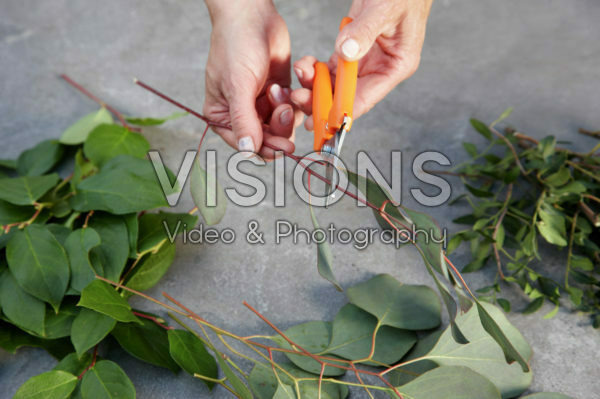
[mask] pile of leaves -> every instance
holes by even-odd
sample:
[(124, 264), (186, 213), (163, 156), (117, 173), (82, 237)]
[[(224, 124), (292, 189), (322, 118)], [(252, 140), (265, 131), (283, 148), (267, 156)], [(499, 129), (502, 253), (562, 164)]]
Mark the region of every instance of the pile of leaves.
[[(0, 226), (0, 347), (12, 352), (23, 346), (42, 347), (60, 361), (54, 370), (31, 379), (17, 393), (15, 397), (67, 398), (75, 390), (73, 397), (96, 398), (135, 397), (135, 391), (131, 381), (115, 362), (99, 359), (98, 348), (115, 342), (134, 357), (172, 370), (189, 369), (188, 363), (206, 359), (206, 374), (216, 376), (216, 362), (202, 347), (190, 346), (190, 332), (162, 329), (155, 316), (131, 308), (125, 297), (95, 277), (101, 277), (141, 291), (154, 286), (171, 266), (175, 253), (175, 244), (166, 238), (164, 222), (172, 227), (178, 222), (194, 227), (198, 217), (187, 213), (145, 213), (168, 205), (151, 162), (146, 158), (149, 147), (147, 140), (128, 124), (114, 124), (111, 114), (103, 107), (78, 121), (64, 132), (59, 140), (46, 140), (25, 151), (14, 161), (0, 160)], [(150, 119), (130, 119), (130, 124), (157, 125), (165, 120)], [(101, 386), (108, 386), (110, 392), (104, 392)], [(61, 179), (56, 170), (67, 176)], [(198, 189), (196, 181), (191, 189)]]
[[(469, 194), (459, 197), (466, 199), (472, 208), (471, 213), (459, 217), (453, 222), (471, 226), (455, 234), (449, 242), (448, 253), (464, 242), (469, 244), (472, 261), (463, 268), (462, 272), (473, 272), (490, 263), (495, 263), (498, 271), (494, 284), (479, 290), (489, 300), (496, 301), (508, 311), (512, 307), (508, 300), (497, 297), (502, 281), (517, 284), (531, 300), (523, 312), (532, 313), (540, 309), (546, 300), (556, 305), (546, 317), (556, 315), (562, 295), (566, 294), (576, 309), (589, 313), (595, 328), (600, 326), (600, 143), (582, 153), (564, 146), (570, 143), (559, 143), (553, 135), (537, 140), (508, 127), (502, 134), (494, 126), (510, 114), (510, 109), (489, 126), (477, 120), (471, 120), (472, 126), (489, 141), (488, 147), (480, 151), (472, 142), (463, 144), (471, 159), (454, 169), (461, 178)], [(553, 275), (547, 268), (557, 250), (563, 254), (559, 261), (564, 264), (561, 275)], [(554, 248), (543, 256), (539, 249), (541, 243)], [(600, 133), (580, 131), (589, 136), (600, 138)]]
[[(102, 107), (66, 130), (59, 140), (44, 141), (20, 155), (16, 161), (3, 161), (0, 198), (0, 347), (13, 352), (23, 346), (41, 347), (60, 360), (54, 369), (29, 380), (16, 392), (15, 398), (135, 398), (135, 388), (119, 365), (101, 356), (115, 343), (137, 359), (177, 372), (181, 369), (203, 380), (210, 389), (217, 383), (239, 398), (346, 398), (349, 386), (398, 397), (418, 399), (507, 398), (519, 396), (531, 384), (531, 348), (498, 308), (476, 299), (438, 241), (410, 237), (434, 281), (449, 315), (449, 327), (432, 332), (440, 326), (441, 304), (434, 291), (424, 286), (404, 285), (388, 275), (380, 275), (346, 290), (349, 303), (340, 309), (333, 321), (311, 321), (283, 331), (247, 304), (277, 334), (242, 337), (211, 324), (165, 293), (170, 305), (142, 293), (156, 284), (173, 263), (175, 247), (166, 236), (166, 227), (178, 222), (192, 227), (197, 221), (196, 210), (202, 214), (206, 223), (218, 223), (225, 207), (205, 207), (207, 173), (196, 162), (192, 171), (190, 189), (197, 207), (189, 213), (146, 213), (167, 205), (168, 192), (163, 192), (153, 165), (146, 158), (149, 142), (130, 125), (158, 125), (167, 119), (126, 119), (102, 102)], [(389, 195), (372, 181), (348, 171), (349, 179), (364, 195), (382, 227), (408, 232), (423, 229), (442, 234), (432, 217), (401, 206), (391, 206)], [(168, 309), (169, 316), (184, 329), (176, 329), (159, 316), (132, 308), (127, 300), (134, 293)], [(331, 251), (326, 241), (317, 248), (317, 264), (320, 274), (342, 291), (333, 274)], [(534, 394), (531, 399), (569, 399), (559, 394)], [(196, 322), (199, 332), (185, 324), (179, 317)], [(73, 172), (62, 179), (56, 172), (71, 168)], [(356, 383), (340, 377), (347, 373), (356, 376)], [(120, 119), (121, 125), (114, 124), (109, 109)], [(170, 183), (176, 181), (170, 171), (164, 170)], [(252, 352), (244, 354), (231, 340)], [(181, 189), (174, 183), (173, 193)], [(313, 223), (318, 225), (311, 208)]]

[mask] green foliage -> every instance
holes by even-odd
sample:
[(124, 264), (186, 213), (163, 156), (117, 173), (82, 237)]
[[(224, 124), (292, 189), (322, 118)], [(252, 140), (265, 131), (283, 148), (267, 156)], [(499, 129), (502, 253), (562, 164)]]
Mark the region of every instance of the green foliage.
[[(179, 366), (191, 375), (198, 374), (215, 379), (218, 377), (218, 370), (216, 361), (207, 351), (203, 343), (191, 333), (185, 330), (168, 330), (169, 351), (171, 356)], [(204, 380), (207, 385), (211, 390), (214, 385), (214, 382)]]
[[(31, 378), (17, 391), (16, 398), (135, 398), (135, 390), (125, 373), (113, 362), (99, 359), (97, 352), (111, 334), (124, 349), (139, 359), (177, 371), (180, 362), (189, 373), (202, 373), (217, 379), (216, 362), (199, 342), (171, 330), (172, 348), (164, 326), (154, 317), (135, 312), (153, 320), (135, 316), (123, 290), (97, 278), (124, 283), (140, 291), (154, 286), (167, 271), (175, 256), (175, 245), (168, 241), (184, 230), (173, 231), (171, 227), (180, 223), (190, 229), (197, 221), (197, 217), (189, 214), (148, 213), (168, 204), (151, 164), (146, 158), (149, 145), (143, 135), (114, 123), (111, 114), (104, 107), (88, 115), (64, 131), (60, 140), (46, 140), (23, 152), (15, 161), (0, 160), (0, 347), (12, 353), (25, 346), (43, 348), (60, 361), (53, 371)], [(63, 179), (54, 171), (60, 165), (73, 165), (73, 174)], [(155, 125), (164, 121), (137, 118), (131, 121), (141, 125)], [(69, 156), (74, 158), (74, 162), (62, 161)]]
[[(338, 291), (343, 291), (342, 287), (338, 283), (332, 270), (333, 257), (329, 243), (324, 237), (320, 236), (315, 239), (318, 241), (317, 246), (317, 270), (322, 277), (333, 284)], [(318, 222), (315, 216), (313, 208), (309, 204), (311, 219), (315, 230), (320, 229)]]
[[(509, 128), (503, 133), (497, 131), (493, 125), (506, 117), (506, 113), (489, 127), (480, 121), (472, 120), (473, 127), (491, 142), (481, 152), (473, 143), (464, 143), (471, 160), (458, 165), (455, 169), (471, 196), (463, 197), (473, 209), (453, 222), (470, 226), (452, 236), (449, 243), (449, 252), (464, 243), (470, 247), (471, 260), (462, 271), (467, 272), (476, 271), (494, 262), (499, 274), (494, 284), (480, 290), (485, 300), (494, 301), (510, 311), (510, 302), (496, 297), (501, 288), (498, 278), (519, 286), (530, 299), (529, 305), (521, 310), (525, 313), (537, 312), (548, 301), (555, 306), (545, 317), (552, 317), (557, 313), (560, 297), (567, 296), (577, 310), (588, 312), (593, 320), (600, 315), (600, 249), (598, 245), (600, 221), (600, 159), (597, 155), (598, 144), (589, 152), (580, 152), (559, 146), (555, 137), (547, 136), (539, 141)], [(564, 277), (560, 278), (546, 265), (557, 257), (564, 266)], [(539, 250), (540, 244), (554, 247), (548, 255), (543, 255)]]
[[(196, 159), (191, 170), (190, 181), (190, 190), (192, 198), (200, 213), (203, 217), (206, 224), (210, 226), (219, 223), (224, 216), (227, 206), (227, 202), (224, 196), (224, 191), (217, 181), (213, 181), (216, 177), (209, 174), (201, 167), (198, 160)], [(207, 201), (214, 198), (214, 204)]]

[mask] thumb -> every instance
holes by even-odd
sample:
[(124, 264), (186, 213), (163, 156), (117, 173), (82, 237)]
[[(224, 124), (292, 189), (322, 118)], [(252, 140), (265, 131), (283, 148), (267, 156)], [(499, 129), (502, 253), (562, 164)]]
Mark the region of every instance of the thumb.
[(375, 42), (377, 38), (382, 31), (385, 20), (379, 13), (371, 12), (364, 12), (357, 17), (351, 22), (346, 25), (340, 32), (336, 40), (336, 53), (347, 61), (357, 61), (367, 54)]
[(230, 114), (232, 130), (235, 136), (238, 151), (258, 152), (262, 145), (262, 136), (263, 138), (262, 124), (258, 116), (255, 105), (255, 97), (250, 93), (240, 94), (233, 97), (230, 104)]

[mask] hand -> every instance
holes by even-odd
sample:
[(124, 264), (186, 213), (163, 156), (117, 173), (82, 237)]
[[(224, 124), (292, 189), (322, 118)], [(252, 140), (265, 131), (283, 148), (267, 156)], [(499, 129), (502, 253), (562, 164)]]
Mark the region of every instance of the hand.
[(229, 145), (241, 151), (255, 152), (267, 159), (272, 159), (275, 155), (273, 150), (262, 146), (263, 141), (289, 152), (294, 152), (294, 127), (301, 123), (302, 114), (294, 109), (289, 98), (291, 78), (290, 73), (290, 44), (289, 35), (285, 23), (274, 7), (270, 0), (207, 1), (213, 25), (210, 48), (206, 69), (206, 92), (203, 110), (205, 116), (216, 122), (231, 125), (232, 130), (221, 128), (213, 128)]
[[(432, 0), (354, 0), (348, 15), (355, 19), (339, 32), (335, 45), (335, 52), (329, 60), (328, 65), (333, 76), (335, 74), (338, 56), (350, 61), (360, 60), (356, 95), (354, 107), (354, 120), (368, 111), (380, 101), (398, 84), (414, 74), (418, 67), (425, 34), (426, 24), (432, 2)], [(314, 63), (318, 60), (310, 55), (298, 60), (294, 65), (294, 70), (303, 88), (292, 91), (291, 99), (307, 115), (312, 114), (312, 84), (314, 76)], [(312, 130), (312, 117), (307, 119), (305, 125), (308, 130)], [(336, 78), (332, 76), (332, 84)]]

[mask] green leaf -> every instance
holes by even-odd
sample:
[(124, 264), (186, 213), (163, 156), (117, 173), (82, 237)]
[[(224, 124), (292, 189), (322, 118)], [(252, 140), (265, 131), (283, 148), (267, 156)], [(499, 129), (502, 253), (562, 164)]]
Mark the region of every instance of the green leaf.
[[(214, 184), (210, 183), (217, 177), (208, 174), (200, 165), (198, 160), (196, 159), (192, 168), (191, 174), (190, 189), (193, 200), (204, 220), (207, 225), (214, 225), (220, 222), (225, 214), (227, 206), (227, 202), (223, 190), (217, 180)], [(215, 198), (215, 205), (210, 207), (206, 200)], [(216, 189), (216, 192), (212, 191)]]
[(71, 268), (71, 276), (70, 287), (77, 292), (81, 292), (90, 282), (94, 280), (96, 273), (102, 274), (95, 270), (90, 260), (89, 252), (94, 248), (98, 247), (101, 243), (100, 236), (93, 228), (89, 227), (73, 231), (67, 238), (65, 242), (65, 247)]
[(17, 166), (17, 161), (15, 160), (4, 159), (0, 159), (0, 168), (2, 168), (12, 170), (16, 170)]
[(0, 275), (0, 306), (4, 315), (14, 324), (22, 328), (33, 332), (38, 335), (44, 336), (45, 303), (27, 293), (19, 286), (9, 270), (5, 270)]
[(506, 313), (509, 313), (511, 309), (511, 305), (509, 301), (505, 299), (501, 298), (498, 298), (497, 301), (498, 303), (503, 309)]
[(438, 327), (441, 321), (440, 316), (441, 305), (439, 300), (431, 288), (417, 285), (403, 285), (391, 276), (386, 274), (380, 274), (366, 282), (353, 286), (347, 290), (347, 296), (350, 302), (377, 317), (380, 324), (400, 328), (412, 330), (422, 330)]
[(73, 177), (71, 181), (71, 185), (74, 190), (80, 182), (84, 179), (96, 173), (98, 169), (93, 163), (88, 160), (86, 160), (83, 154), (83, 150), (79, 149), (75, 156), (75, 164), (74, 168)]
[(84, 354), (81, 358), (75, 353), (71, 353), (64, 357), (52, 370), (64, 371), (72, 374), (78, 376), (82, 374), (92, 362), (92, 355), (88, 353)]
[(571, 256), (571, 266), (585, 271), (592, 271), (594, 267), (593, 262), (588, 258), (584, 256), (574, 254), (574, 255)]
[[(373, 204), (378, 209), (380, 209), (384, 202), (388, 201), (392, 202), (386, 208), (386, 212), (395, 219), (403, 220), (403, 217), (395, 206), (391, 205), (395, 202), (391, 195), (372, 180), (347, 170), (344, 171), (348, 176), (349, 182), (357, 187), (364, 195), (367, 201)], [(393, 229), (385, 219), (380, 215), (379, 211), (373, 210), (373, 213), (380, 227), (385, 230)]]
[(493, 193), (488, 190), (480, 189), (465, 183), (465, 186), (470, 193), (477, 197), (482, 198), (488, 198), (493, 196)]
[(56, 313), (50, 309), (46, 309), (45, 326), (45, 337), (48, 338), (53, 339), (66, 337), (70, 335), (71, 326), (75, 318), (79, 313), (80, 309), (75, 306), (75, 298), (70, 297), (62, 303), (58, 313)]
[(562, 214), (551, 207), (552, 206), (545, 205), (540, 209), (539, 214), (540, 219), (536, 224), (539, 232), (548, 242), (560, 246), (567, 246), (565, 219)]
[(47, 140), (41, 142), (34, 147), (21, 153), (17, 161), (17, 171), (20, 176), (40, 176), (52, 169), (62, 158), (64, 154), (64, 147), (55, 140)]
[[(258, 399), (272, 399), (278, 391), (284, 394), (281, 390), (293, 385), (294, 381), (281, 370), (277, 369), (278, 376), (284, 387), (279, 383), (271, 367), (259, 363), (254, 366), (249, 376), (248, 382), (253, 392)], [(321, 385), (321, 399), (345, 399), (348, 395), (348, 390), (347, 386), (330, 382), (324, 380)], [(318, 381), (300, 380), (299, 384), (300, 398), (317, 398), (319, 389)], [(282, 368), (297, 379), (308, 378), (315, 378), (315, 375), (303, 371), (288, 363), (278, 363)], [(295, 390), (293, 390), (294, 396), (290, 397), (295, 398)], [(287, 388), (285, 392), (290, 392)]]
[(522, 313), (525, 314), (531, 314), (537, 312), (543, 306), (544, 302), (544, 298), (545, 297), (542, 296), (538, 297), (528, 304), (528, 306), (524, 309)]
[(98, 126), (90, 133), (84, 144), (83, 150), (86, 157), (96, 165), (102, 167), (103, 164), (117, 156), (122, 155), (129, 155), (138, 158), (144, 158), (150, 148), (148, 141), (139, 133), (133, 132), (122, 126), (111, 124), (103, 124)]
[(77, 194), (71, 198), (71, 205), (73, 209), (82, 212), (87, 212), (91, 210), (101, 210), (120, 215), (139, 212), (168, 205), (164, 194), (161, 189), (151, 164), (148, 160), (139, 159), (126, 155), (122, 155), (108, 161), (100, 172), (82, 181), (77, 187)]
[(527, 353), (523, 353), (523, 348), (516, 349), (503, 330), (497, 323), (495, 320), (486, 309), (483, 304), (476, 300), (476, 305), (481, 323), (487, 333), (491, 335), (493, 339), (497, 342), (502, 349), (506, 360), (509, 364), (516, 361), (520, 364), (523, 372), (529, 372), (530, 369), (528, 364), (524, 357)]
[(134, 386), (123, 370), (114, 362), (107, 360), (101, 360), (96, 363), (94, 367), (89, 370), (83, 377), (81, 385), (81, 393), (83, 398), (88, 399), (135, 399), (136, 395)]
[(66, 253), (61, 245), (45, 226), (33, 224), (14, 234), (8, 244), (6, 254), (10, 270), (20, 286), (31, 295), (49, 303), (58, 311), (59, 306), (68, 285), (70, 273), (69, 264)]
[[(473, 307), (467, 312), (456, 317), (456, 322), (466, 336), (470, 343), (461, 346), (455, 342), (449, 329), (444, 332), (432, 350), (425, 357), (441, 366), (465, 366), (489, 379), (500, 391), (503, 398), (511, 398), (517, 396), (526, 390), (532, 381), (532, 373), (523, 371), (517, 363), (507, 364), (502, 350), (491, 336), (484, 329), (479, 318), (477, 309)], [(533, 354), (531, 348), (520, 333), (505, 317), (501, 310), (489, 304), (483, 305), (498, 324), (500, 328), (525, 359), (529, 360)]]
[(105, 315), (89, 309), (82, 309), (78, 316), (74, 320), (71, 330), (71, 340), (76, 350), (77, 355), (81, 357), (84, 353), (104, 339), (112, 330), (116, 324), (116, 320), (111, 317)]
[(0, 187), (3, 187), (0, 191), (0, 199), (16, 205), (34, 205), (36, 201), (57, 184), (60, 178), (57, 174), (49, 174), (51, 175), (39, 176), (33, 176), (14, 178), (4, 178), (0, 179)]
[(501, 399), (500, 394), (494, 384), (484, 377), (477, 373), (466, 367), (454, 366), (452, 367), (440, 367), (427, 372), (407, 384), (397, 388), (400, 393), (406, 398), (415, 399), (463, 399), (467, 398), (488, 399)]
[(241, 399), (253, 399), (253, 395), (248, 388), (241, 379), (232, 369), (222, 356), (218, 355), (217, 354), (216, 359), (221, 369), (225, 375), (227, 381), (232, 388), (237, 394)]
[(144, 126), (153, 126), (160, 125), (170, 120), (176, 119), (188, 115), (188, 112), (176, 112), (168, 116), (161, 118), (156, 118), (148, 117), (144, 118), (126, 117), (126, 121), (133, 125)]
[[(320, 321), (312, 321), (294, 326), (284, 331), (284, 334), (293, 342), (312, 354), (325, 354), (329, 345), (331, 334), (331, 323)], [(317, 375), (321, 373), (321, 367), (320, 363), (302, 352), (304, 354), (297, 354), (286, 353), (284, 354), (298, 367), (304, 370)], [(339, 376), (344, 374), (346, 370), (336, 367), (326, 366), (323, 373), (324, 376)], [(281, 336), (277, 336), (273, 339), (281, 347), (285, 349), (292, 349), (291, 345)], [(327, 362), (336, 364), (335, 360)], [(336, 356), (327, 356), (334, 358)]]
[(479, 133), (487, 139), (490, 140), (492, 139), (492, 134), (489, 128), (482, 122), (476, 119), (473, 118), (469, 120), (473, 128)]
[(195, 215), (191, 215), (188, 213), (175, 213), (159, 212), (158, 214), (146, 213), (139, 218), (139, 224), (138, 253), (143, 253), (150, 250), (155, 251), (159, 249), (165, 241), (174, 242), (176, 236), (193, 227), (199, 218)]
[(141, 321), (134, 316), (129, 305), (126, 300), (122, 298), (112, 286), (100, 280), (93, 280), (88, 286), (83, 289), (78, 306), (82, 306), (98, 312), (122, 322), (136, 322), (141, 323)]
[[(436, 330), (419, 338), (417, 343), (407, 355), (401, 361), (409, 363), (401, 367), (398, 367), (387, 374), (389, 382), (394, 386), (398, 386), (403, 385), (413, 380), (426, 372), (438, 367), (438, 366), (435, 362), (426, 359), (417, 361), (415, 359), (421, 358), (431, 351), (431, 350), (438, 341), (443, 331), (441, 330)], [(415, 360), (414, 362), (410, 363), (411, 360)]]
[(167, 242), (160, 247), (157, 252), (146, 256), (143, 259), (135, 268), (126, 282), (126, 286), (137, 291), (144, 291), (156, 285), (168, 270), (174, 261), (176, 246)]
[[(331, 341), (326, 352), (336, 355), (349, 360), (357, 360), (367, 358), (371, 352), (373, 335), (377, 326), (377, 319), (368, 313), (351, 304), (347, 304), (340, 309), (333, 322), (332, 327)], [(412, 331), (403, 330), (387, 326), (383, 326), (378, 329), (375, 341), (375, 349), (372, 359), (377, 362), (391, 365), (401, 359), (417, 341), (416, 334)]]
[(467, 142), (463, 142), (462, 145), (466, 152), (472, 157), (474, 157), (478, 155), (478, 151), (476, 146), (472, 143)]
[(546, 183), (551, 186), (558, 187), (563, 185), (567, 183), (571, 177), (570, 169), (563, 167), (556, 172), (544, 178)]
[[(198, 374), (211, 378), (217, 379), (218, 375), (218, 369), (216, 361), (207, 351), (201, 340), (188, 331), (182, 330), (168, 330), (169, 351), (171, 356), (179, 366), (191, 375)], [(203, 380), (211, 390), (215, 384), (212, 381)]]
[(138, 216), (135, 212), (130, 214), (126, 215), (125, 214), (123, 218), (126, 224), (128, 233), (129, 243), (129, 258), (137, 258), (137, 245), (139, 230), (139, 225)]
[(550, 157), (555, 151), (556, 142), (556, 138), (553, 136), (548, 136), (540, 140), (538, 144), (538, 148), (540, 151), (544, 160), (547, 161)]
[[(89, 223), (89, 227), (93, 228), (100, 236), (101, 242), (99, 246), (91, 250), (91, 254), (97, 256), (102, 266), (102, 276), (112, 281), (119, 281), (120, 277), (126, 265), (129, 255), (129, 233), (125, 221), (122, 217), (104, 213), (97, 213), (92, 216)], [(97, 266), (93, 262), (92, 265)]]
[(74, 350), (68, 339), (55, 339), (51, 340), (39, 338), (23, 331), (13, 325), (0, 320), (0, 347), (9, 352), (14, 354), (16, 350), (24, 346), (31, 347), (38, 347), (46, 350), (51, 355), (57, 359), (61, 359)]
[(559, 393), (555, 393), (546, 392), (542, 393), (537, 393), (530, 395), (525, 396), (520, 399), (573, 399), (572, 397)]
[(62, 144), (71, 145), (75, 145), (84, 143), (91, 131), (101, 124), (109, 124), (113, 122), (113, 119), (109, 111), (104, 106), (97, 111), (90, 113), (79, 120), (64, 131), (61, 136), (60, 141)]
[[(323, 232), (319, 232), (319, 237), (315, 237), (317, 241), (317, 268), (320, 275), (325, 279), (333, 284), (338, 291), (344, 291), (337, 281), (331, 267), (333, 261), (333, 257), (330, 246)], [(315, 231), (320, 228), (317, 220), (315, 216), (313, 208), (309, 204), (309, 207), (311, 218)]]
[(12, 399), (67, 399), (77, 384), (77, 377), (64, 371), (50, 371), (31, 378), (24, 383), (18, 390)]
[(273, 399), (295, 399), (296, 397), (295, 392), (294, 394), (294, 389), (291, 385), (278, 383), (277, 389), (276, 390), (272, 398)]
[(141, 360), (157, 366), (169, 369), (175, 373), (179, 370), (179, 366), (171, 357), (169, 350), (169, 342), (166, 330), (148, 319), (142, 319), (142, 325), (130, 323), (118, 323), (113, 330), (111, 334), (115, 337), (123, 349), (133, 356)]

